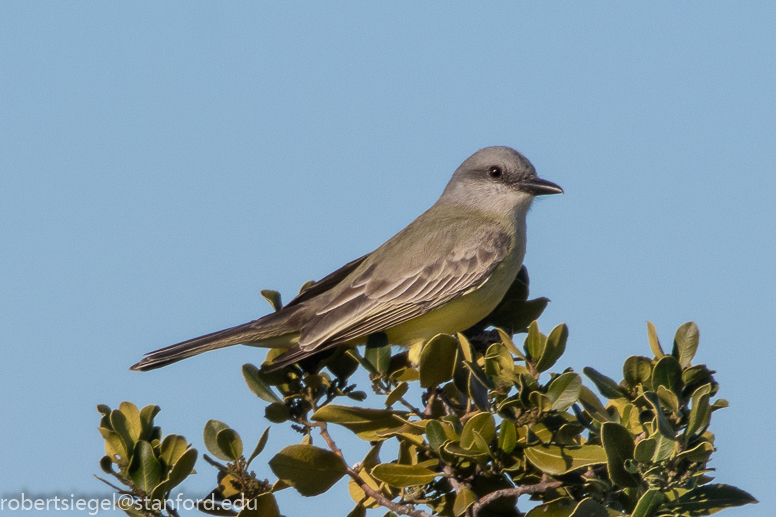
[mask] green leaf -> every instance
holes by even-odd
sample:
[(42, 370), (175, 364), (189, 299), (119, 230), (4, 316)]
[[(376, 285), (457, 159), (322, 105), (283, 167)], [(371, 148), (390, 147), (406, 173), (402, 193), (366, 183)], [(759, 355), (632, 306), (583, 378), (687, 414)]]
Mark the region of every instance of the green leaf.
[(100, 427), (98, 430), (105, 441), (105, 449), (106, 453), (112, 460), (116, 461), (116, 457), (118, 457), (121, 464), (126, 464), (131, 458), (130, 454), (127, 451), (126, 444), (119, 434), (119, 433), (111, 429)]
[(329, 404), (315, 412), (311, 418), (315, 421), (322, 421), (340, 425), (348, 429), (364, 440), (375, 441), (385, 440), (389, 436), (379, 436), (377, 432), (396, 428), (402, 426), (402, 421), (396, 418), (397, 416), (404, 419), (408, 417), (409, 413), (395, 410), (383, 409), (362, 408)]
[(713, 444), (704, 441), (700, 443), (692, 449), (683, 452), (677, 455), (676, 461), (687, 460), (693, 462), (706, 463), (714, 450)]
[(642, 440), (636, 444), (634, 452), (634, 459), (638, 462), (644, 464), (651, 464), (657, 448), (657, 439), (652, 438)]
[(492, 414), (488, 412), (482, 412), (468, 419), (462, 430), (460, 444), (464, 449), (471, 449), (475, 439), (474, 433), (477, 432), (484, 439), (486, 443), (490, 443), (495, 435), (495, 420)]
[(651, 379), (652, 369), (651, 359), (641, 356), (631, 356), (626, 359), (623, 368), (623, 374), (626, 381), (631, 387), (635, 387), (640, 384), (645, 384)]
[(548, 336), (546, 342), (543, 352), (536, 366), (536, 371), (543, 372), (552, 367), (565, 351), (565, 348), (568, 337), (568, 327), (564, 324), (560, 324), (553, 329)]
[(552, 401), (551, 409), (557, 411), (565, 411), (578, 400), (582, 385), (582, 380), (578, 374), (571, 372), (567, 372), (555, 378), (549, 386), (546, 396)]
[(595, 445), (569, 446), (545, 445), (536, 445), (525, 449), (526, 458), (536, 467), (542, 471), (552, 476), (561, 475), (573, 470), (586, 466), (607, 463), (607, 457), (602, 447)]
[(372, 469), (371, 474), (374, 478), (384, 482), (393, 487), (400, 488), (425, 485), (433, 481), (436, 477), (440, 475), (427, 468), (416, 465), (402, 465), (391, 463), (384, 463), (378, 465)]
[(697, 326), (694, 322), (687, 322), (679, 327), (676, 332), (673, 345), (672, 355), (679, 360), (681, 367), (685, 368), (689, 367), (698, 347), (699, 341), (699, 330)]
[(665, 355), (660, 344), (657, 334), (656, 329), (653, 323), (647, 320), (647, 327), (650, 346), (653, 353), (657, 359), (661, 359)]
[(135, 441), (132, 437), (131, 425), (128, 421), (124, 413), (119, 410), (113, 410), (110, 414), (110, 423), (112, 428), (119, 436), (124, 445), (128, 459), (133, 455), (134, 449)]
[(128, 401), (120, 402), (119, 410), (123, 413), (126, 418), (129, 432), (133, 442), (134, 442), (140, 439), (143, 429), (140, 413), (136, 405)]
[(244, 364), (242, 367), (242, 373), (245, 381), (250, 390), (258, 397), (263, 400), (270, 403), (283, 403), (282, 399), (279, 398), (266, 383), (260, 379), (257, 367), (251, 364)]
[(631, 516), (632, 517), (654, 517), (666, 498), (660, 490), (656, 489), (650, 489), (640, 498)]
[(192, 448), (184, 452), (176, 461), (170, 473), (166, 482), (166, 491), (170, 490), (182, 482), (186, 477), (192, 473), (198, 456), (197, 450)]
[(609, 415), (597, 396), (588, 388), (582, 384), (580, 391), (578, 400), (586, 411), (589, 413), (592, 418), (601, 423), (610, 421)]
[(610, 378), (602, 374), (590, 367), (583, 368), (583, 373), (593, 382), (600, 393), (608, 399), (613, 399), (622, 398), (624, 395), (617, 383)]
[(514, 449), (516, 445), (517, 435), (515, 423), (505, 419), (502, 421), (499, 432), (498, 441), (498, 448), (506, 454), (510, 454)]
[(288, 407), (283, 403), (273, 403), (268, 405), (265, 409), (265, 417), (269, 422), (279, 424), (277, 423), (282, 423), (290, 419), (290, 411)]
[(154, 456), (152, 447), (148, 442), (140, 440), (136, 443), (134, 453), (128, 471), (129, 476), (137, 487), (146, 493), (150, 493), (153, 489), (161, 480), (161, 466)]
[(644, 393), (644, 397), (652, 406), (656, 415), (659, 433), (665, 437), (672, 440), (676, 439), (676, 434), (673, 426), (669, 421), (661, 407), (658, 395), (653, 392), (649, 391)]
[(335, 453), (310, 445), (295, 444), (285, 447), (268, 462), (272, 471), (278, 478), (295, 487), (302, 496), (314, 496), (324, 493), (346, 474), (347, 468), (340, 457)]
[(420, 381), (420, 387), (427, 388), (441, 384), (452, 379), (459, 345), (456, 339), (451, 336), (442, 334), (438, 334), (424, 345), (421, 353), (419, 365)]
[(721, 484), (715, 484), (701, 486), (687, 492), (673, 501), (666, 504), (669, 509), (675, 513), (680, 513), (695, 516), (701, 516), (710, 515), (724, 509), (758, 502), (751, 495), (744, 491), (732, 486)]
[(598, 502), (590, 498), (586, 498), (579, 503), (569, 517), (608, 517), (609, 514), (606, 508)]
[(388, 370), (391, 356), (391, 347), (386, 334), (382, 331), (368, 336), (364, 353), (364, 357), (374, 368), (377, 373), (383, 374)]
[(568, 517), (573, 513), (578, 503), (573, 498), (567, 497), (557, 499), (549, 503), (537, 506), (527, 513), (525, 517)]
[(232, 429), (222, 429), (216, 433), (216, 442), (219, 449), (228, 459), (234, 462), (238, 460), (242, 456), (243, 446), (242, 441), (238, 433)]
[(705, 384), (695, 390), (692, 396), (692, 406), (688, 423), (685, 433), (687, 441), (695, 436), (702, 434), (710, 422), (711, 410), (709, 404), (709, 400), (711, 388), (711, 384)]
[(217, 440), (217, 436), (220, 431), (230, 428), (222, 422), (215, 420), (209, 420), (206, 424), (203, 431), (203, 441), (208, 451), (215, 457), (224, 461), (229, 461), (232, 459), (221, 450)]
[(162, 409), (156, 405), (146, 405), (139, 413), (142, 431), (139, 438), (150, 442), (151, 435), (154, 427), (154, 418)]
[(652, 459), (652, 463), (658, 463), (666, 460), (670, 458), (674, 452), (677, 446), (677, 441), (665, 437), (658, 433), (649, 439), (654, 439), (657, 443), (656, 449)]
[(178, 460), (186, 451), (189, 448), (186, 440), (183, 436), (172, 434), (165, 437), (161, 445), (161, 450), (159, 458), (167, 467), (174, 465)]
[(430, 420), (425, 427), (425, 432), (429, 446), (434, 450), (437, 451), (447, 439), (447, 437), (442, 424), (435, 420)]
[(612, 422), (608, 422), (601, 425), (601, 439), (606, 455), (609, 475), (613, 482), (622, 487), (637, 487), (639, 484), (639, 478), (626, 470), (625, 465), (625, 461), (634, 458), (635, 443), (629, 431), (624, 427), (618, 424)]
[(268, 440), (268, 436), (270, 428), (271, 427), (267, 427), (263, 432), (254, 450), (251, 455), (247, 461), (248, 466), (264, 449)]
[(456, 496), (453, 507), (453, 512), (455, 516), (462, 516), (470, 506), (477, 502), (478, 498), (476, 494), (471, 490), (467, 488), (463, 488)]
[(538, 360), (541, 356), (543, 354), (547, 339), (548, 338), (539, 331), (538, 323), (535, 320), (529, 324), (527, 335), (524, 342), (524, 348), (529, 358), (533, 360)]
[[(524, 361), (528, 360), (527, 359), (524, 354), (520, 351), (514, 343), (510, 335), (500, 328), (496, 328), (502, 342), (509, 352), (514, 356)], [(465, 357), (466, 360), (472, 362), (471, 355), (467, 356), (469, 357)]]
[(237, 515), (237, 517), (280, 517), (280, 512), (275, 497), (273, 493), (264, 493), (251, 500), (246, 502), (245, 506)]
[(659, 386), (663, 386), (677, 395), (681, 395), (683, 385), (682, 380), (682, 369), (677, 359), (670, 355), (662, 357), (656, 364), (652, 373), (652, 389), (657, 391)]
[(282, 307), (281, 295), (278, 291), (272, 290), (261, 290), (260, 292), (261, 296), (269, 302), (272, 307), (274, 311), (279, 311)]
[(385, 403), (385, 407), (390, 407), (402, 398), (407, 392), (409, 387), (406, 382), (402, 382), (394, 389), (390, 393), (386, 398)]

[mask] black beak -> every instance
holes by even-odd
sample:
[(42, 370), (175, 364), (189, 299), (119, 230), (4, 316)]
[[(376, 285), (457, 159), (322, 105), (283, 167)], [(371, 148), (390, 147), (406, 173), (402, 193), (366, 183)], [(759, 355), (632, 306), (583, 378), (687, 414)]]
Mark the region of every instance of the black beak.
[(555, 183), (537, 177), (533, 177), (522, 181), (518, 185), (520, 190), (535, 196), (557, 194), (563, 193), (563, 189)]

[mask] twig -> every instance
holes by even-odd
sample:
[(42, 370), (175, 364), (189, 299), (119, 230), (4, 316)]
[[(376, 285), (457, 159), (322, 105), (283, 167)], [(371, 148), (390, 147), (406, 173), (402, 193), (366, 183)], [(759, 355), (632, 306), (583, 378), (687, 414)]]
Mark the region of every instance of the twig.
[(534, 485), (524, 485), (519, 487), (499, 490), (490, 493), (483, 497), (471, 507), (471, 516), (478, 517), (481, 511), (484, 507), (497, 499), (507, 497), (518, 497), (522, 495), (540, 493), (551, 489), (558, 488), (563, 484), (559, 481), (548, 481), (546, 477), (539, 483)]
[(319, 428), (320, 434), (331, 450), (333, 452), (339, 456), (346, 468), (347, 473), (360, 487), (365, 493), (379, 504), (400, 515), (406, 515), (412, 517), (433, 517), (432, 515), (423, 511), (414, 509), (402, 504), (392, 502), (380, 493), (368, 485), (358, 473), (349, 466), (342, 453), (328, 433), (326, 422), (316, 422), (312, 425)]

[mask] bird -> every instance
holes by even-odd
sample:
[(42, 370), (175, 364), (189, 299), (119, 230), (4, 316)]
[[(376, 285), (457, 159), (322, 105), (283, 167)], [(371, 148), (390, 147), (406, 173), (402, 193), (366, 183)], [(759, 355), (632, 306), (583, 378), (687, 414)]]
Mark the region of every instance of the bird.
[(314, 354), (337, 347), (364, 344), (371, 334), (384, 333), (390, 344), (415, 349), (438, 334), (454, 334), (475, 325), (495, 309), (516, 277), (523, 263), (526, 245), (526, 216), (536, 196), (564, 193), (556, 183), (538, 177), (534, 167), (522, 154), (507, 146), (494, 146), (477, 150), (457, 168), (437, 201), (406, 227), (372, 252), (350, 262), (306, 288), (280, 309), (253, 321), (184, 341), (149, 353), (129, 369), (136, 371), (153, 370), (205, 352), (240, 344), (265, 348), (282, 348), (286, 351), (274, 359), (271, 368), (277, 369), (300, 361)]

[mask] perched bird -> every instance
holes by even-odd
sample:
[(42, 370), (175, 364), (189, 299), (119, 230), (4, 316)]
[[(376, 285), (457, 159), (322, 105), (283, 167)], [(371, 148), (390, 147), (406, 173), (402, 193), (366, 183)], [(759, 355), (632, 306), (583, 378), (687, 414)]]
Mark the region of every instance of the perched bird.
[(152, 370), (205, 352), (238, 344), (288, 350), (273, 361), (273, 368), (295, 363), (313, 354), (338, 346), (364, 344), (370, 334), (384, 332), (391, 344), (409, 347), (421, 344), (440, 333), (452, 334), (469, 328), (493, 311), (502, 299), (521, 268), (526, 246), (526, 215), (535, 196), (562, 193), (561, 187), (537, 176), (534, 168), (524, 156), (509, 147), (489, 147), (477, 151), (459, 166), (436, 203), (406, 227), (374, 251), (347, 264), (310, 286), (279, 310), (251, 322), (188, 340), (150, 353), (129, 369), (139, 371)]

